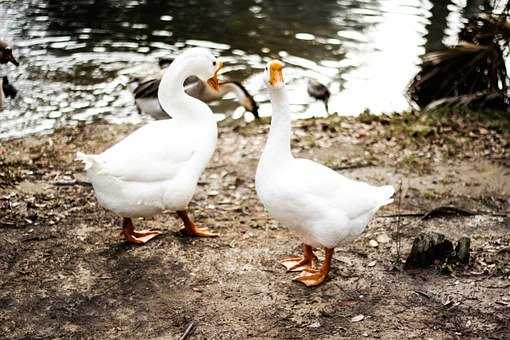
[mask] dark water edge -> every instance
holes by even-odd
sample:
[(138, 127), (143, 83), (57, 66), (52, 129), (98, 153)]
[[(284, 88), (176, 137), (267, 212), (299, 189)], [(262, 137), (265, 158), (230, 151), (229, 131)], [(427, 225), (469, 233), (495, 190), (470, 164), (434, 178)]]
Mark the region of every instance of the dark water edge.
[[(138, 122), (146, 119), (137, 112), (128, 84), (132, 76), (156, 70), (158, 58), (173, 56), (188, 46), (206, 46), (225, 59), (229, 77), (243, 81), (261, 105), (261, 116), (271, 115), (268, 99), (261, 81), (262, 71), (266, 61), (277, 56), (287, 63), (287, 79), (292, 101), (292, 110), (296, 117), (324, 116), (328, 114), (321, 103), (316, 102), (306, 94), (306, 84), (309, 77), (313, 77), (328, 85), (332, 92), (329, 113), (355, 115), (366, 109), (376, 113), (407, 110), (410, 106), (403, 92), (417, 69), (422, 54), (456, 42), (456, 35), (465, 19), (483, 7), (483, 1), (370, 1), (346, 0), (313, 2), (304, 0), (271, 2), (258, 0), (252, 1), (107, 1), (89, 0), (67, 1), (17, 1), (0, 1), (0, 37), (11, 43), (22, 64), (19, 68), (1, 66), (0, 71), (8, 76), (20, 90), (20, 97), (9, 103), (7, 109), (0, 113), (0, 138), (13, 138), (39, 132), (50, 131), (56, 127), (103, 119), (113, 123)], [(213, 111), (227, 115), (252, 117), (231, 100), (213, 104)]]

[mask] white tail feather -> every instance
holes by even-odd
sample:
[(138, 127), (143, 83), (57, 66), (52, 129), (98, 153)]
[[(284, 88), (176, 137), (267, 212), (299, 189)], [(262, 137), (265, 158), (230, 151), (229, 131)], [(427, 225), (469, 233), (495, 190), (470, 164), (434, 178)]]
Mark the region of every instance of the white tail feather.
[(385, 186), (383, 186), (379, 187), (381, 194), (382, 197), (381, 206), (389, 204), (393, 202), (395, 200), (391, 197), (393, 196), (395, 192), (395, 188), (393, 186), (389, 185)]

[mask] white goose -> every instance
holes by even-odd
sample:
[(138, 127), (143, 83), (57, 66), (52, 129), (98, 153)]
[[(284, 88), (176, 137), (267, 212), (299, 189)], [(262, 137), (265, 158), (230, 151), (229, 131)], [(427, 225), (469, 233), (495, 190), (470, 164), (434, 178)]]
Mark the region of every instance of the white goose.
[(193, 48), (182, 53), (166, 71), (161, 81), (158, 94), (160, 102), (165, 111), (171, 113), (172, 119), (151, 122), (140, 128), (115, 145), (98, 155), (77, 154), (77, 158), (85, 163), (86, 172), (94, 188), (97, 199), (100, 204), (123, 217), (123, 234), (127, 241), (133, 243), (144, 243), (161, 233), (156, 231), (134, 231), (132, 217), (152, 216), (164, 210), (174, 210), (184, 223), (184, 231), (187, 235), (200, 236), (218, 236), (203, 228), (197, 228), (187, 215), (187, 207), (195, 191), (198, 180), (214, 152), (217, 140), (217, 123), (210, 108), (204, 103), (186, 94), (183, 87), (184, 81), (190, 76), (197, 76), (208, 81), (213, 87), (218, 88), (217, 72), (222, 66), (207, 49)]
[[(266, 145), (258, 165), (256, 176), (256, 188), (259, 198), (272, 217), (294, 230), (301, 236), (304, 244), (304, 256), (287, 258), (280, 262), (290, 271), (303, 271), (295, 280), (309, 286), (320, 285), (327, 277), (329, 272), (334, 249), (341, 241), (358, 236), (364, 229), (370, 219), (381, 206), (391, 203), (394, 190), (392, 186), (375, 187), (363, 182), (351, 180), (320, 164), (306, 159), (297, 159), (292, 156), (290, 147), (291, 127), (291, 120), (282, 71), (284, 65), (280, 61), (274, 60), (269, 62), (266, 68), (266, 82), (269, 89), (273, 109), (271, 125)], [(315, 267), (315, 256), (312, 249), (316, 247), (325, 247), (325, 259), (319, 271)]]

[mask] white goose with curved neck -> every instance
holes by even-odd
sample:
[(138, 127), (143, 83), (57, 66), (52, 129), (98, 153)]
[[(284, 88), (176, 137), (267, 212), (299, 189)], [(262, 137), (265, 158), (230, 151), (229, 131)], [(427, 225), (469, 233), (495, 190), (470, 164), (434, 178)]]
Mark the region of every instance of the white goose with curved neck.
[(101, 154), (93, 155), (78, 154), (78, 158), (84, 162), (88, 177), (92, 183), (98, 200), (100, 204), (124, 217), (151, 216), (163, 210), (185, 210), (195, 191), (198, 180), (214, 152), (217, 140), (217, 125), (212, 112), (207, 105), (185, 93), (183, 85), (185, 79), (191, 75), (213, 75), (213, 57), (208, 51), (201, 49), (192, 49), (179, 56), (169, 69), (165, 71), (158, 95), (162, 105), (173, 118), (151, 122), (143, 126)]
[(197, 99), (187, 94), (184, 89), (184, 83), (187, 78), (196, 74), (196, 58), (182, 58), (178, 57), (165, 71), (161, 80), (158, 91), (158, 98), (163, 109), (171, 115), (171, 117), (179, 121), (188, 121), (192, 120), (196, 123), (206, 123), (214, 120), (211, 110), (208, 105)]

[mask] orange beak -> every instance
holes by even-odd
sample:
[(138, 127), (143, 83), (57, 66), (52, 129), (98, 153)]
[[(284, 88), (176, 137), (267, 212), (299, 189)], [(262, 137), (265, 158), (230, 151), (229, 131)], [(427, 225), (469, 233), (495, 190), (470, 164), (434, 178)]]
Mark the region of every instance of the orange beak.
[(214, 75), (209, 79), (207, 81), (208, 84), (217, 91), (219, 91), (219, 85), (218, 74), (219, 70), (223, 67), (223, 62), (219, 60), (217, 60), (216, 65), (216, 67)]
[(272, 86), (277, 87), (281, 86), (284, 84), (283, 77), (283, 72), (282, 72), (284, 65), (284, 63), (278, 60), (272, 60), (268, 63), (269, 73), (269, 81)]

